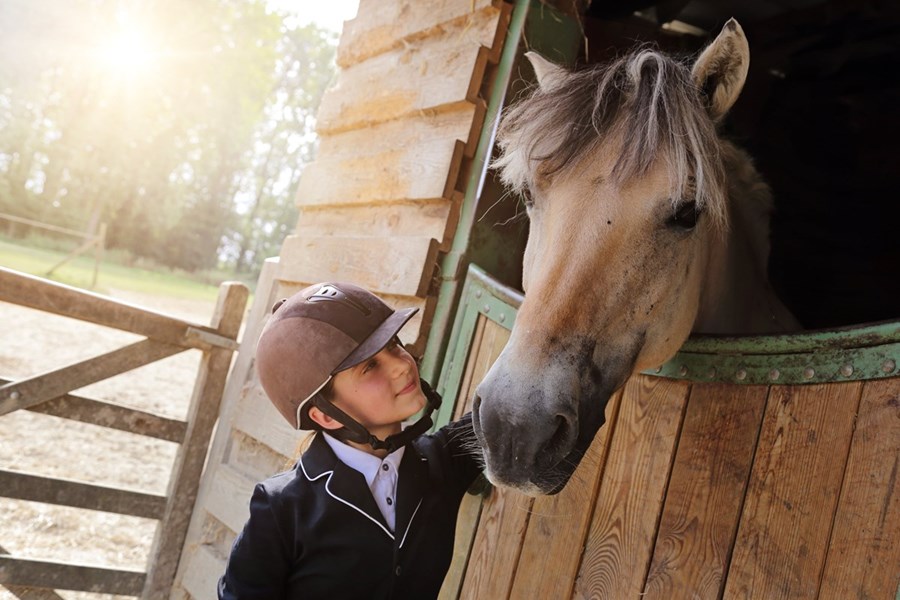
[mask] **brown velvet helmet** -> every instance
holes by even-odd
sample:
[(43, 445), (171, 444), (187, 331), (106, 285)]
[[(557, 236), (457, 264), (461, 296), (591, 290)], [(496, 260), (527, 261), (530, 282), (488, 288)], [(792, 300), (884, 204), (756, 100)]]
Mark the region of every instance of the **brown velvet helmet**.
[(272, 315), (258, 340), (256, 366), (262, 386), (270, 400), (292, 427), (305, 430), (320, 429), (309, 417), (310, 400), (339, 372), (357, 365), (381, 351), (419, 309), (409, 308), (395, 311), (375, 295), (360, 287), (347, 283), (320, 283), (309, 287), (276, 304)]

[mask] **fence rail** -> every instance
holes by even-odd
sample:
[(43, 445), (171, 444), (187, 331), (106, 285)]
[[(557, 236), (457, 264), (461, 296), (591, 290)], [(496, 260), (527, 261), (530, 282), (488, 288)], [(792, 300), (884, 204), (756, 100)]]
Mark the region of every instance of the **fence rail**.
[[(0, 583), (20, 599), (58, 599), (55, 589), (139, 596), (146, 599), (168, 597), (174, 578), (233, 352), (239, 347), (237, 340), (249, 290), (241, 283), (223, 283), (209, 327), (0, 267), (0, 300), (145, 336), (145, 340), (35, 376), (17, 381), (0, 378), (0, 416), (19, 410), (27, 410), (173, 442), (179, 445), (166, 496), (0, 469), (0, 496), (160, 520), (147, 572), (48, 561), (28, 560), (12, 556), (0, 546)], [(174, 420), (109, 402), (73, 395), (69, 392), (190, 349), (203, 352), (186, 420)]]

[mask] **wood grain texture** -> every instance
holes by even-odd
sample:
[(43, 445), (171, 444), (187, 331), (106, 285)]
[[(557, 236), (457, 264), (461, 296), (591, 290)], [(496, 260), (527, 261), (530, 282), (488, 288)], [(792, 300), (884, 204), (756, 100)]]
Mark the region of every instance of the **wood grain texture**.
[(416, 114), (363, 128), (322, 136), (316, 161), (304, 169), (297, 192), (298, 205), (348, 204), (406, 200), (447, 198), (455, 185), (468, 140), (478, 133), (472, 131), (477, 112), (474, 104), (464, 104), (453, 110), (429, 114)]
[(225, 559), (216, 555), (206, 546), (200, 545), (190, 557), (190, 563), (183, 581), (183, 587), (193, 598), (202, 599), (211, 599), (217, 597), (217, 585), (218, 579), (225, 570), (226, 563)]
[(840, 491), (862, 385), (858, 382), (837, 384), (797, 386), (772, 386), (770, 392), (724, 594), (725, 599), (747, 598), (787, 599), (816, 598), (835, 510)]
[(483, 315), (479, 315), (476, 324), (476, 328), (472, 341), (466, 368), (461, 383), (454, 414), (454, 418), (460, 418), (464, 413), (472, 410), (475, 390), (487, 373), (502, 351), (509, 339), (511, 331), (495, 323)]
[(719, 599), (724, 584), (767, 397), (766, 386), (736, 386), (724, 384), (693, 384), (673, 466), (643, 598), (668, 600), (690, 589), (692, 599)]
[(440, 199), (431, 201), (396, 202), (374, 205), (363, 204), (344, 206), (314, 207), (300, 206), (295, 235), (308, 238), (320, 236), (349, 237), (371, 236), (388, 238), (395, 237), (421, 236), (436, 239), (441, 251), (449, 251), (458, 221), (461, 196), (455, 193), (451, 200)]
[(630, 379), (625, 387), (611, 443), (609, 458), (601, 482), (590, 530), (575, 586), (574, 598), (636, 598), (640, 595), (653, 551), (653, 545), (674, 452), (690, 385), (684, 382), (639, 375)]
[(492, 8), (473, 13), (470, 19), (435, 30), (434, 35), (424, 39), (411, 41), (390, 51), (340, 71), (335, 85), (325, 92), (317, 118), (317, 132), (322, 136), (373, 125), (424, 111), (456, 110), (468, 104), (483, 102), (477, 96), (490, 53), (482, 50), (492, 45), (496, 36), (500, 13)]
[(819, 598), (867, 598), (891, 600), (900, 589), (900, 377), (887, 380), (869, 381), (864, 384), (860, 406), (829, 548)]
[(431, 3), (412, 0), (362, 0), (359, 5), (357, 17), (345, 22), (337, 53), (337, 62), (340, 67), (346, 68), (373, 56), (400, 47), (405, 43), (433, 35), (436, 28), (454, 26), (471, 18), (474, 13), (491, 9), (500, 11), (504, 6), (496, 0), (457, 0), (449, 2)]
[(281, 279), (296, 282), (351, 281), (374, 292), (406, 296), (424, 297), (430, 283), (437, 257), (437, 242), (432, 238), (424, 236), (383, 238), (371, 237), (332, 237), (324, 236), (308, 238), (292, 235), (285, 240), (281, 253), (282, 266)]
[(530, 515), (533, 499), (511, 489), (495, 488), (484, 503), (462, 588), (460, 598), (506, 598), (509, 594), (519, 558), (523, 538)]
[(567, 598), (571, 596), (590, 523), (600, 481), (608, 455), (612, 431), (617, 418), (622, 392), (617, 392), (610, 400), (606, 409), (607, 424), (602, 427), (566, 487), (558, 495), (537, 497), (534, 502), (510, 597), (525, 600), (536, 598)]

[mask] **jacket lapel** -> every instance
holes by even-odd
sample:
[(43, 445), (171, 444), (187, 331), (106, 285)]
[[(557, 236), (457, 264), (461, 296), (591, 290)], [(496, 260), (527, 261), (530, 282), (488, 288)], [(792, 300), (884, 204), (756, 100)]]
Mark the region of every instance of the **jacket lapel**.
[[(344, 504), (357, 511), (375, 526), (377, 526), (393, 539), (394, 535), (390, 531), (384, 518), (377, 506), (363, 475), (339, 460), (320, 434), (316, 434), (312, 443), (301, 459), (301, 467), (307, 479), (311, 481), (324, 479), (326, 492), (334, 500)], [(400, 481), (404, 480), (401, 474)]]
[(417, 513), (428, 486), (429, 471), (426, 460), (418, 451), (412, 443), (406, 446), (399, 470), (397, 501), (396, 526), (395, 535), (400, 542), (401, 548), (410, 528), (414, 526), (417, 518)]

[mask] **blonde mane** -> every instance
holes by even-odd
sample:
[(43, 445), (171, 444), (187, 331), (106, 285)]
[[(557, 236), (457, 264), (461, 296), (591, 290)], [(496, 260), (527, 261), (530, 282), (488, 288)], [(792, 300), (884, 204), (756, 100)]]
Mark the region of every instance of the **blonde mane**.
[(529, 96), (507, 110), (497, 134), (501, 155), (494, 163), (506, 185), (522, 195), (534, 187), (536, 174), (548, 176), (565, 173), (604, 141), (621, 140), (621, 151), (612, 174), (618, 184), (645, 174), (656, 161), (662, 159), (668, 162), (674, 208), (683, 200), (694, 200), (699, 208), (705, 208), (719, 230), (727, 228), (726, 184), (721, 141), (703, 103), (704, 95), (692, 80), (690, 66), (652, 49), (643, 48), (610, 62), (558, 75), (551, 86), (536, 86)]

